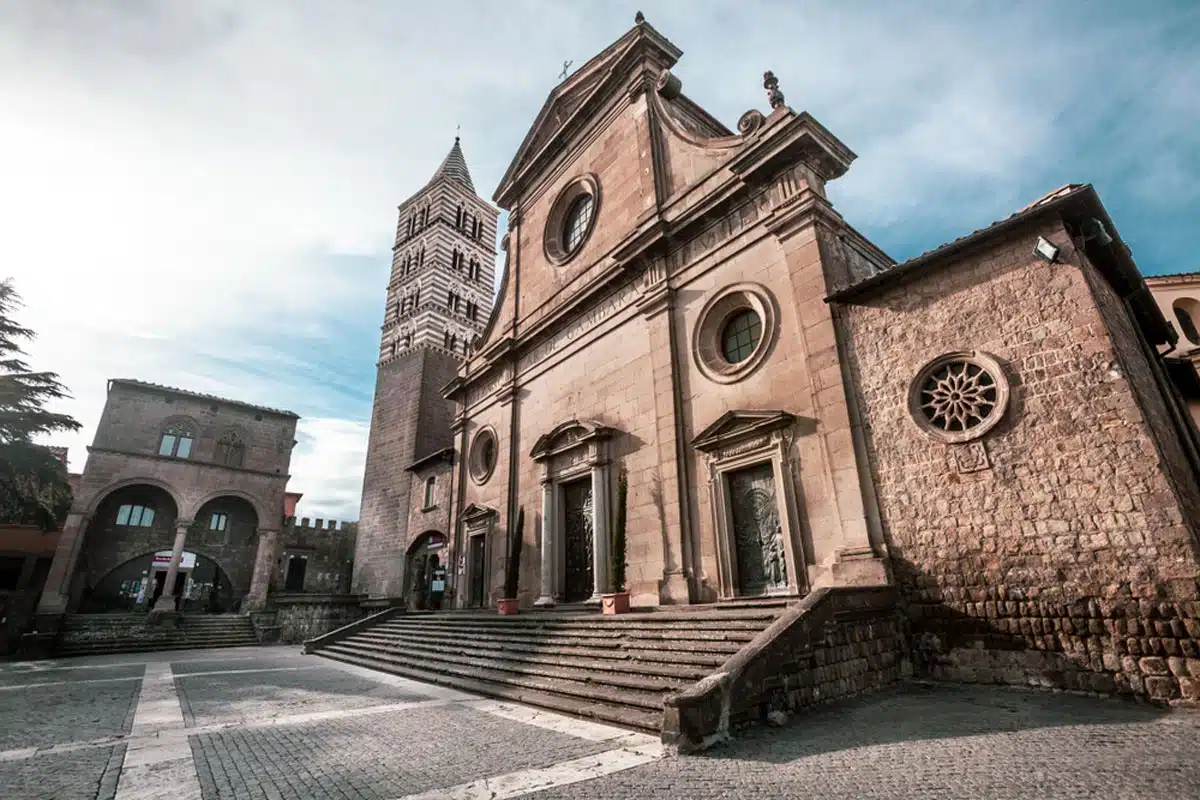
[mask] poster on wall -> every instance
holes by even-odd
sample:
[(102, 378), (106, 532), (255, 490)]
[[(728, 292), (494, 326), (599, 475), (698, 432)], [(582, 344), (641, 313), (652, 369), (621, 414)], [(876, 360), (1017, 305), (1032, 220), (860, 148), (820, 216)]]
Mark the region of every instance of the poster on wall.
[[(168, 569), (171, 559), (172, 551), (158, 551), (153, 558), (153, 567), (157, 569)], [(196, 558), (196, 554), (192, 552), (183, 551), (181, 555), (181, 560), (179, 565), (179, 569), (184, 570), (189, 570), (195, 568)]]

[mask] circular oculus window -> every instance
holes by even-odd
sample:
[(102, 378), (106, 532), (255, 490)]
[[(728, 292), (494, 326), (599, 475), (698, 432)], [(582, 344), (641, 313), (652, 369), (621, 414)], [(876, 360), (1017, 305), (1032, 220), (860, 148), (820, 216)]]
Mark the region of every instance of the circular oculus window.
[(477, 484), (485, 484), (490, 477), (496, 465), (498, 453), (498, 442), (494, 432), (491, 428), (486, 428), (479, 431), (473, 439), (469, 452), (468, 467), (473, 481)]
[(1000, 422), (1007, 408), (1010, 390), (1002, 368), (992, 356), (976, 351), (945, 353), (924, 366), (910, 384), (908, 399), (909, 413), (920, 429), (931, 437), (947, 443), (961, 443), (980, 438)]
[(600, 204), (600, 186), (595, 174), (587, 174), (572, 181), (561, 191), (553, 204), (547, 219), (544, 235), (544, 247), (547, 260), (556, 265), (565, 264), (579, 252), (594, 228)]
[(763, 287), (756, 284), (744, 283), (725, 288), (705, 305), (695, 329), (693, 339), (693, 355), (698, 367), (705, 376), (716, 383), (731, 383), (744, 379), (763, 363), (777, 336), (777, 309), (773, 296)]

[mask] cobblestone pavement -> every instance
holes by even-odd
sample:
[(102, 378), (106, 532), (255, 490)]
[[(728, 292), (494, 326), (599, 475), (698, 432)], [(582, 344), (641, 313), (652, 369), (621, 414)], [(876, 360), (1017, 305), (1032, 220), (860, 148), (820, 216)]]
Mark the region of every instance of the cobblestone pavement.
[(1200, 798), (1200, 713), (1162, 711), (1117, 701), (1003, 689), (913, 685), (798, 716), (782, 729), (753, 729), (701, 756), (665, 757), (655, 738), (472, 696), (273, 647), (0, 665), (0, 798), (230, 800), (352, 799), (423, 800), (527, 797), (541, 800), (644, 797), (715, 798)]

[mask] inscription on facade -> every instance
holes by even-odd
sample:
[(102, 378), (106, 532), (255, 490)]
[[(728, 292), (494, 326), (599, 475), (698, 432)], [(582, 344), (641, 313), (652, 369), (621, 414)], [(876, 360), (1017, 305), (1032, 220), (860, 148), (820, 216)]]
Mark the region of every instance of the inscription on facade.
[(566, 328), (555, 333), (541, 344), (521, 356), (519, 369), (524, 370), (542, 361), (612, 316), (631, 301), (638, 292), (638, 281), (628, 281), (607, 297), (597, 303), (580, 316), (571, 320)]

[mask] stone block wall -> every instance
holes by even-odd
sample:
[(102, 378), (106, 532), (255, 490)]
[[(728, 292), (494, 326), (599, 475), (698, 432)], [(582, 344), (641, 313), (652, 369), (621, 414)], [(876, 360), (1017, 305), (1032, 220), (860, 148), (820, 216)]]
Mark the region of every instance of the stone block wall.
[(270, 581), (273, 592), (284, 592), (289, 559), (293, 555), (304, 556), (307, 561), (303, 591), (307, 593), (334, 594), (349, 592), (357, 534), (357, 523), (332, 520), (301, 518), (285, 518), (280, 541), (280, 555)]
[(791, 712), (877, 690), (910, 675), (904, 621), (896, 606), (897, 594), (893, 587), (833, 587), (817, 589), (788, 611), (714, 673), (691, 688), (665, 700), (663, 742), (681, 752), (694, 752), (726, 738), (734, 728), (765, 720), (779, 722)]
[[(1197, 683), (1188, 660), (1198, 656), (1200, 625), (1194, 534), (1184, 522), (1197, 490), (1171, 478), (1175, 454), (1160, 447), (1161, 394), (1149, 379), (1148, 358), (1133, 346), (1132, 321), (1092, 267), (1075, 252), (1061, 220), (1028, 225), (1005, 241), (844, 306), (848, 356), (863, 411), (864, 427), (887, 546), (912, 629), (916, 673), (936, 678), (1129, 693), (1161, 701), (1197, 699)], [(997, 358), (1011, 387), (1008, 411), (998, 425), (972, 445), (940, 443), (916, 426), (906, 406), (910, 383), (925, 364), (942, 353), (979, 350)], [(1062, 249), (1058, 264), (1046, 264), (1032, 254), (1039, 233)]]
[(272, 605), (275, 610), (279, 642), (286, 644), (296, 644), (318, 637), (363, 618), (367, 615), (360, 607), (361, 596), (352, 595), (277, 595), (272, 598)]

